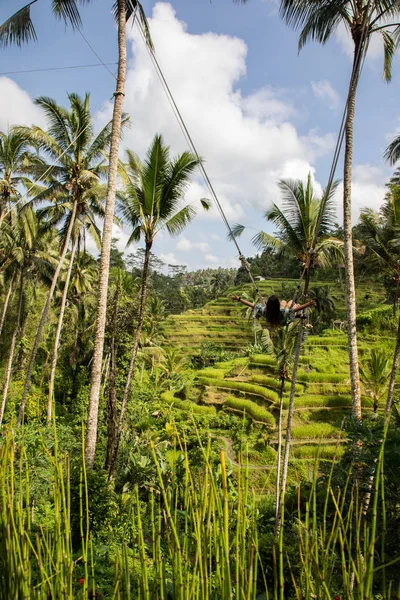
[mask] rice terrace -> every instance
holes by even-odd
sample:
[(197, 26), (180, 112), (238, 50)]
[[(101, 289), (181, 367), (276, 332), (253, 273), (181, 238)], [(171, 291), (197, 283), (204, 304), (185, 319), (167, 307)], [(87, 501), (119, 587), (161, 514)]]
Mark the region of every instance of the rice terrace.
[(3, 0), (0, 9), (0, 349), (0, 600), (400, 600), (400, 157), (399, 100), (400, 1), (388, 0), (112, 0)]

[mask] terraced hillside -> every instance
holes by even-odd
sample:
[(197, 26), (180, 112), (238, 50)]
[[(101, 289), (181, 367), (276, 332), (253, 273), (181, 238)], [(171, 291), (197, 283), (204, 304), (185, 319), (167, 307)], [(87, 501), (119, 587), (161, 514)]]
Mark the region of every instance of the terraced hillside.
[[(277, 432), (276, 427), (279, 403), (278, 390), (279, 386), (274, 359), (266, 354), (254, 354), (249, 357), (241, 356), (227, 362), (222, 362), (195, 372), (193, 385), (186, 397), (176, 398), (170, 393), (164, 394), (164, 400), (183, 410), (196, 412), (210, 417), (210, 429), (216, 426), (215, 435), (223, 440), (229, 451), (231, 460), (235, 463), (235, 450), (232, 446), (229, 430), (221, 432), (217, 417), (227, 412), (241, 416), (245, 414), (265, 443), (259, 444), (253, 440), (250, 449), (254, 467), (273, 467), (276, 459)], [(328, 331), (322, 336), (310, 335), (305, 342), (298, 378), (293, 429), (292, 458), (304, 461), (313, 460), (317, 453), (322, 458), (330, 459), (343, 443), (345, 435), (341, 429), (343, 420), (351, 411), (351, 401), (347, 349), (347, 336), (343, 333)], [(243, 317), (241, 305), (221, 298), (206, 305), (203, 309), (172, 317), (167, 323), (164, 332), (167, 344), (181, 347), (183, 353), (193, 355), (201, 343), (208, 342), (222, 346), (227, 350), (240, 351), (253, 341), (252, 325)], [(383, 304), (384, 296), (380, 290), (371, 290), (371, 286), (366, 284), (358, 289), (359, 306), (363, 310), (375, 309)], [(370, 335), (359, 345), (361, 361), (368, 355), (371, 347), (382, 344), (382, 338)], [(337, 287), (335, 293), (339, 305), (338, 318), (343, 317), (344, 305), (343, 292)], [(365, 395), (363, 399), (363, 411), (372, 411), (372, 400)], [(266, 296), (272, 292), (272, 283), (262, 282), (262, 291)], [(290, 383), (285, 390), (285, 428)], [(395, 342), (388, 337), (384, 342), (389, 349)]]
[[(180, 315), (172, 315), (165, 323), (162, 330), (167, 345), (179, 347), (185, 353), (191, 353), (205, 343), (215, 344), (223, 347), (227, 350), (235, 351), (244, 349), (247, 345), (253, 342), (253, 335), (252, 322), (246, 320), (243, 316), (243, 305), (230, 301), (228, 297), (230, 293), (239, 294), (252, 292), (251, 284), (247, 284), (227, 292), (225, 296), (208, 303), (201, 309), (190, 310)], [(384, 300), (384, 291), (368, 283), (358, 285), (357, 294), (358, 311), (362, 312), (383, 304)], [(274, 293), (284, 298), (290, 291), (290, 297), (297, 285), (298, 280), (272, 280), (259, 282), (259, 287), (265, 298)], [(344, 289), (337, 284), (318, 282), (317, 286), (327, 286), (331, 288), (336, 307), (336, 319), (345, 320), (345, 306)]]

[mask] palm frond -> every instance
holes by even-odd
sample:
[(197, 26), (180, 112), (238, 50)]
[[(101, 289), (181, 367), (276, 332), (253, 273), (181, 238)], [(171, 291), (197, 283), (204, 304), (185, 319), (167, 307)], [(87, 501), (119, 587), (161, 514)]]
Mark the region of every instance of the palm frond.
[(280, 9), (280, 14), (285, 22), (296, 30), (300, 29), (299, 46), (299, 51), (309, 39), (322, 43), (326, 43), (341, 21), (350, 22), (350, 15), (347, 8), (348, 0), (320, 0), (311, 2), (307, 0), (281, 0)]
[(236, 224), (231, 227), (231, 233), (230, 231), (228, 235), (228, 239), (232, 240), (237, 238), (241, 236), (245, 229), (245, 226), (241, 224)]
[(208, 212), (208, 211), (210, 208), (212, 203), (211, 200), (210, 200), (206, 198), (201, 198), (200, 201), (200, 203), (203, 209)]
[(385, 151), (384, 156), (385, 160), (390, 163), (388, 164), (394, 165), (400, 158), (400, 135), (398, 135), (391, 143), (387, 148)]
[(171, 235), (175, 236), (181, 233), (190, 221), (195, 217), (196, 213), (195, 209), (190, 205), (183, 208), (178, 212), (166, 221), (163, 225)]
[(282, 246), (282, 242), (272, 235), (268, 234), (263, 231), (259, 231), (252, 239), (252, 242), (255, 247), (260, 250), (264, 250), (269, 248), (275, 251), (280, 249)]
[(36, 33), (31, 19), (30, 10), (31, 5), (35, 3), (38, 0), (34, 0), (22, 8), (13, 15), (2, 24), (0, 26), (0, 46), (5, 47), (15, 44), (20, 47), (25, 43), (27, 43), (32, 40), (36, 41), (37, 39)]
[(383, 76), (386, 82), (390, 82), (392, 78), (392, 67), (393, 59), (395, 54), (396, 48), (395, 42), (390, 32), (386, 31), (382, 31), (381, 33), (383, 41), (384, 53), (384, 63)]
[[(54, 15), (59, 19), (63, 20), (67, 23), (71, 23), (72, 27), (76, 29), (80, 27), (82, 23), (76, 0), (52, 0), (52, 10)], [(91, 0), (78, 0), (82, 3), (87, 3)]]

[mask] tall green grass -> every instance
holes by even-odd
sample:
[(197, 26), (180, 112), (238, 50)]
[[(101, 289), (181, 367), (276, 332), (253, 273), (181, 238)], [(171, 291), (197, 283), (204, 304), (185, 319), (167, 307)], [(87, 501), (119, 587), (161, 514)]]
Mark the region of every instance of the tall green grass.
[[(383, 469), (383, 443), (375, 466), (369, 516), (365, 518), (359, 498), (357, 482), (352, 486), (351, 471), (341, 489), (331, 487), (331, 474), (322, 488), (317, 487), (318, 461), (310, 485), (304, 487), (305, 501), (300, 501), (301, 489), (294, 509), (296, 514), (289, 521), (284, 510), (280, 538), (275, 540), (271, 531), (260, 544), (260, 533), (268, 528), (268, 521), (259, 520), (261, 505), (249, 485), (249, 468), (241, 462), (234, 478), (227, 472), (223, 450), (218, 467), (213, 463), (210, 443), (207, 448), (202, 448), (202, 466), (190, 467), (190, 454), (181, 446), (182, 469), (175, 469), (167, 482), (154, 449), (153, 456), (158, 478), (158, 489), (149, 491), (148, 501), (144, 502), (137, 487), (132, 491), (130, 513), (126, 526), (131, 529), (132, 543), (122, 545), (109, 555), (110, 564), (116, 564), (109, 600), (206, 600), (309, 599), (332, 600), (337, 596), (350, 600), (391, 599), (399, 596), (398, 583), (390, 579), (400, 558), (399, 551), (385, 557), (386, 526)], [(16, 443), (11, 431), (0, 446), (0, 600), (87, 600), (102, 596), (96, 584), (102, 568), (94, 559), (92, 536), (96, 533), (89, 530), (89, 498), (85, 468), (81, 470), (80, 499), (80, 551), (73, 553), (70, 520), (71, 499), (69, 479), (70, 469), (68, 457), (59, 458), (56, 443), (53, 451), (47, 455), (52, 504), (51, 527), (47, 523), (49, 515), (34, 516), (34, 496), (31, 490), (34, 473), (27, 459), (23, 437)], [(378, 515), (383, 527), (378, 529)]]

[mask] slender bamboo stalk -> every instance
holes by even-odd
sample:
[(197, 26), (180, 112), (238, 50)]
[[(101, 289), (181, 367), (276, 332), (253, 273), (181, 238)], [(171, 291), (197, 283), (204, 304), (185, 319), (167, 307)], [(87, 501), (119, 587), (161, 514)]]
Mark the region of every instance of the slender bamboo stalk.
[(64, 263), (71, 237), (75, 221), (77, 209), (77, 203), (74, 199), (71, 216), (59, 261), (54, 273), (52, 280), (42, 312), (30, 357), (25, 382), (18, 418), (18, 424), (22, 423), (24, 415), (26, 401), (30, 386), (32, 375), (37, 353), (41, 339), (43, 330), (54, 293), (62, 267)]
[(51, 364), (48, 394), (47, 417), (47, 424), (50, 425), (52, 418), (52, 410), (54, 398), (53, 399), (55, 377), (57, 365), (59, 347), (62, 328), (68, 294), (70, 281), (76, 252), (79, 233), (79, 231), (73, 240), (69, 263), (63, 290), (59, 315), (55, 336)]
[(8, 359), (5, 372), (4, 381), (0, 411), (0, 427), (1, 427), (3, 420), (6, 404), (13, 363), (16, 342), (21, 326), (21, 322), (24, 288), (23, 290), (24, 280), (23, 274), (21, 271), (20, 280), (20, 286), (17, 317), (16, 324), (11, 341)]
[(14, 272), (10, 281), (6, 297), (4, 301), (3, 309), (0, 321), (0, 335), (1, 335), (3, 328), (7, 312), (10, 299), (14, 288), (13, 289), (13, 285), (15, 278), (15, 272)]

